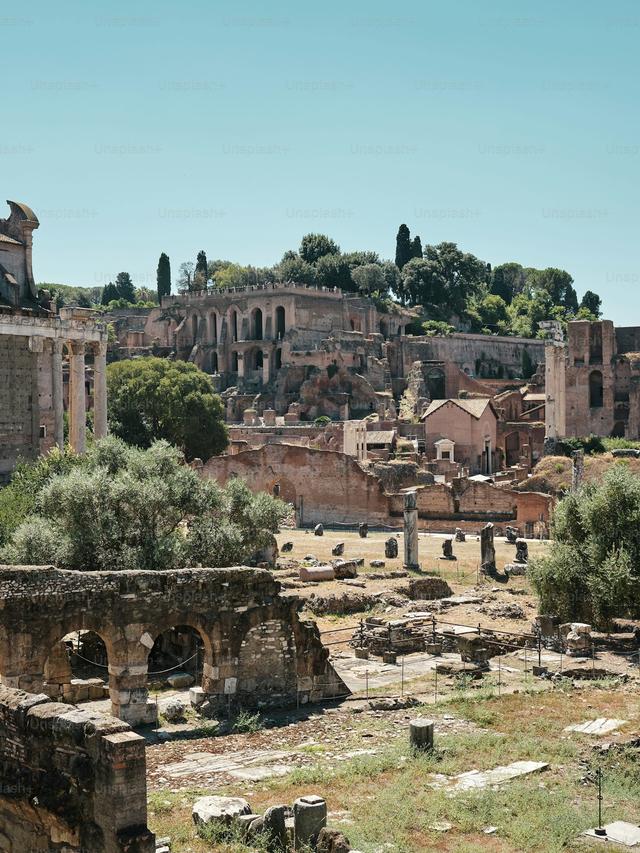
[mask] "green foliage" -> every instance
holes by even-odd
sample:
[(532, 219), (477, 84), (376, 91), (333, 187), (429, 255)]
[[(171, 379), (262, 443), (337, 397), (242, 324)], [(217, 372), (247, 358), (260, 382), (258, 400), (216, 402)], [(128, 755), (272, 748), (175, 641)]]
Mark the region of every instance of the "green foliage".
[(119, 272), (116, 278), (115, 286), (117, 293), (117, 298), (122, 299), (130, 303), (135, 303), (136, 301), (135, 289), (129, 273), (127, 272)]
[(310, 264), (315, 264), (322, 256), (340, 254), (340, 247), (330, 238), (325, 235), (316, 233), (309, 233), (303, 237), (299, 249), (299, 255), (302, 260)]
[(407, 262), (413, 257), (411, 241), (410, 235), (410, 231), (406, 224), (401, 224), (397, 233), (396, 242), (395, 263), (398, 269), (402, 270)]
[(625, 465), (617, 465), (609, 469), (600, 482), (586, 484), (576, 493), (570, 494), (559, 503), (554, 515), (554, 538), (548, 555), (532, 561), (529, 568), (530, 578), (540, 598), (541, 612), (556, 614), (565, 621), (580, 619), (605, 627), (611, 617), (630, 615), (636, 618), (640, 613), (640, 598), (638, 591), (640, 564), (640, 479), (629, 472)]
[(323, 415), (316, 418), (314, 422), (314, 426), (323, 427), (331, 423), (331, 418), (325, 415)]
[(263, 723), (259, 712), (253, 713), (241, 709), (236, 716), (233, 723), (232, 731), (236, 733), (253, 733), (262, 730)]
[(83, 287), (52, 283), (42, 282), (37, 285), (39, 290), (48, 291), (52, 298), (55, 298), (58, 308), (65, 307), (73, 307), (94, 308), (101, 303), (101, 297), (103, 288), (99, 286), (91, 287)]
[(601, 300), (599, 296), (591, 290), (587, 290), (583, 296), (579, 308), (587, 312), (595, 319), (599, 318), (601, 315)]
[(148, 448), (155, 439), (163, 438), (180, 448), (189, 460), (198, 457), (204, 460), (223, 451), (228, 443), (226, 428), (223, 419), (223, 407), (219, 397), (214, 393), (210, 377), (191, 363), (149, 357), (112, 363), (107, 369), (109, 426), (113, 434), (132, 444)]
[(359, 291), (368, 295), (374, 292), (380, 293), (386, 291), (386, 281), (384, 273), (380, 265), (374, 264), (366, 264), (355, 268), (351, 272), (351, 276)]
[(63, 452), (55, 448), (46, 456), (40, 457), (34, 462), (21, 462), (15, 467), (10, 484), (0, 490), (0, 546), (7, 542), (15, 529), (30, 515), (35, 511), (37, 495), (53, 476), (70, 472), (79, 462), (79, 458), (68, 449)]
[(455, 328), (449, 324), (443, 321), (428, 320), (422, 324), (421, 329), (425, 335), (434, 336), (447, 336), (451, 334), (455, 331)]
[(316, 284), (317, 276), (316, 268), (312, 264), (297, 256), (283, 259), (277, 268), (277, 273), (278, 279), (284, 282), (291, 281), (307, 284)]
[[(242, 564), (272, 539), (288, 510), (285, 503), (263, 493), (253, 495), (244, 483), (234, 480), (223, 489), (185, 465), (180, 451), (161, 440), (145, 450), (129, 446), (117, 438), (110, 437), (94, 445), (84, 457), (77, 457), (64, 464), (59, 460), (45, 475), (39, 462), (24, 473), (33, 490), (26, 493), (31, 502), (21, 508), (22, 521), (11, 533), (0, 555), (0, 559), (10, 563), (55, 564), (63, 568), (82, 570), (167, 569), (199, 564), (213, 567)], [(52, 473), (58, 466), (61, 473)]]
[(613, 440), (608, 439), (604, 439), (598, 436), (592, 435), (586, 437), (568, 437), (557, 442), (556, 449), (556, 455), (561, 455), (570, 457), (574, 451), (583, 450), (586, 455), (591, 455), (604, 453), (609, 449), (613, 449), (606, 446), (605, 442)]
[(119, 295), (118, 290), (116, 286), (113, 282), (109, 282), (103, 289), (101, 297), (101, 303), (103, 306), (107, 306), (111, 303), (119, 299)]
[(168, 296), (171, 291), (171, 281), (170, 260), (168, 255), (163, 252), (160, 256), (157, 269), (157, 291), (158, 303), (163, 296)]

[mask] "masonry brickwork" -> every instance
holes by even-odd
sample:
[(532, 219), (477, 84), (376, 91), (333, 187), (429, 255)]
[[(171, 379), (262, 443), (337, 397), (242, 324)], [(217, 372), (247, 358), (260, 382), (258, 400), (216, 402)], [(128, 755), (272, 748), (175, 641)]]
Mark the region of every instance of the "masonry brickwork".
[(294, 704), (349, 692), (330, 664), (315, 623), (301, 620), (298, 613), (302, 603), (293, 596), (280, 596), (280, 585), (268, 571), (243, 567), (223, 569), (190, 569), (170, 571), (77, 572), (45, 567), (6, 567), (0, 567), (0, 672), (3, 685), (36, 693), (43, 691), (48, 660), (54, 648), (67, 634), (80, 630), (94, 631), (104, 642), (107, 653), (112, 714), (133, 724), (155, 721), (156, 705), (148, 700), (147, 673), (149, 652), (159, 634), (177, 626), (188, 626), (199, 632), (204, 646), (203, 688), (212, 706), (238, 704), (247, 707)]
[(147, 828), (145, 740), (120, 720), (73, 706), (53, 703), (48, 697), (0, 686), (0, 849), (6, 853), (51, 853), (58, 850), (67, 853), (155, 853), (155, 835)]

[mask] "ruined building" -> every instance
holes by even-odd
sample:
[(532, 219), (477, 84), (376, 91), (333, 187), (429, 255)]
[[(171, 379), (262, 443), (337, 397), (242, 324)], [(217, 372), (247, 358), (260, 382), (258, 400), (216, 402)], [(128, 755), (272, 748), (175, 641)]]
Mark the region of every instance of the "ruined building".
[(457, 397), (462, 390), (490, 396), (504, 389), (509, 383), (527, 376), (543, 360), (544, 344), (539, 340), (457, 333), (446, 337), (407, 335), (407, 330), (416, 313), (396, 305), (387, 311), (373, 300), (334, 289), (311, 287), (288, 282), (221, 291), (211, 290), (163, 298), (161, 308), (150, 309), (145, 319), (138, 311), (130, 323), (119, 320), (122, 332), (114, 355), (122, 357), (153, 351), (163, 355), (171, 349), (178, 358), (191, 361), (213, 375), (214, 383), (225, 401), (228, 422), (240, 423), (247, 409), (261, 417), (265, 410), (281, 415), (292, 414), (291, 423), (324, 415), (336, 420), (358, 419), (375, 412), (382, 418), (396, 418), (406, 390), (411, 388), (411, 371), (419, 363), (424, 377), (424, 397), (404, 407), (409, 416), (419, 417), (431, 400)]
[(107, 334), (105, 325), (94, 321), (93, 312), (81, 309), (64, 309), (56, 313), (49, 300), (39, 298), (32, 270), (32, 232), (40, 226), (36, 216), (27, 205), (9, 201), (10, 215), (8, 219), (0, 219), (0, 482), (6, 480), (19, 458), (32, 459), (56, 445), (63, 447), (63, 358), (68, 355), (70, 382), (69, 428), (71, 445), (79, 452), (84, 451), (86, 423), (85, 353), (89, 352), (93, 359), (94, 377), (94, 435), (105, 436), (107, 428), (106, 395), (106, 364)]
[(640, 439), (640, 327), (627, 327), (615, 328), (612, 322), (607, 320), (592, 321), (581, 320), (568, 322), (567, 343), (551, 342), (546, 345), (545, 359), (546, 409), (546, 436), (551, 439), (589, 435), (626, 437), (632, 439)]

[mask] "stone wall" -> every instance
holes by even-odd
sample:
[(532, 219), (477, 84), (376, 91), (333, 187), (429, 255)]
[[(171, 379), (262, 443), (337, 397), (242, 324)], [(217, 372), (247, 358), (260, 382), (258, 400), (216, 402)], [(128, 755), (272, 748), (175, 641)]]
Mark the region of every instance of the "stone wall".
[(353, 457), (337, 452), (287, 445), (267, 445), (259, 449), (242, 452), (231, 456), (212, 457), (204, 466), (203, 474), (224, 484), (233, 476), (242, 477), (253, 491), (264, 491), (273, 495), (275, 486), (279, 485), (279, 497), (295, 506), (299, 525), (354, 523), (364, 521), (374, 524), (388, 524), (388, 499), (378, 478), (365, 472)]
[(7, 477), (13, 469), (18, 458), (32, 459), (37, 455), (39, 444), (38, 378), (37, 369), (37, 354), (30, 351), (28, 337), (5, 336), (0, 335), (0, 482)]
[(45, 695), (35, 695), (0, 686), (0, 850), (12, 853), (147, 853), (155, 852), (155, 837), (147, 826), (145, 741), (121, 721), (111, 717), (52, 702)]
[[(147, 674), (149, 652), (160, 633), (177, 626), (188, 626), (199, 632), (204, 646), (202, 686), (211, 704), (258, 706), (294, 704), (348, 692), (330, 664), (315, 623), (300, 620), (298, 612), (302, 604), (293, 596), (280, 596), (280, 585), (268, 571), (243, 567), (223, 569), (190, 569), (170, 571), (77, 572), (45, 567), (4, 567), (0, 567), (0, 677), (4, 685), (37, 693), (43, 690), (48, 662), (57, 643), (68, 634), (80, 630), (94, 631), (104, 642), (107, 653), (111, 704), (114, 715), (134, 724), (155, 721), (156, 705), (148, 701)], [(273, 649), (278, 650), (280, 666), (274, 668)]]

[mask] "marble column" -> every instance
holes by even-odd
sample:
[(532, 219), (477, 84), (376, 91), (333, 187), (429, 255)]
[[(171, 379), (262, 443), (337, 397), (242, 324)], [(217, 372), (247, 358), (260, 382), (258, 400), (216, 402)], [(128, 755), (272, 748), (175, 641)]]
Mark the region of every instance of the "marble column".
[(86, 451), (86, 409), (85, 386), (85, 341), (73, 341), (68, 344), (70, 351), (70, 393), (69, 397), (70, 409), (70, 444), (74, 452), (81, 454)]
[(94, 349), (94, 393), (93, 412), (94, 438), (99, 439), (104, 438), (107, 434), (107, 399), (106, 376), (106, 358), (107, 346), (106, 342), (99, 342)]
[(408, 569), (419, 569), (418, 523), (417, 496), (417, 491), (410, 491), (404, 493), (404, 567)]
[(64, 450), (64, 410), (63, 387), (63, 363), (62, 356), (64, 344), (62, 340), (54, 339), (52, 342), (52, 402), (54, 417), (54, 436), (56, 445), (60, 450)]

